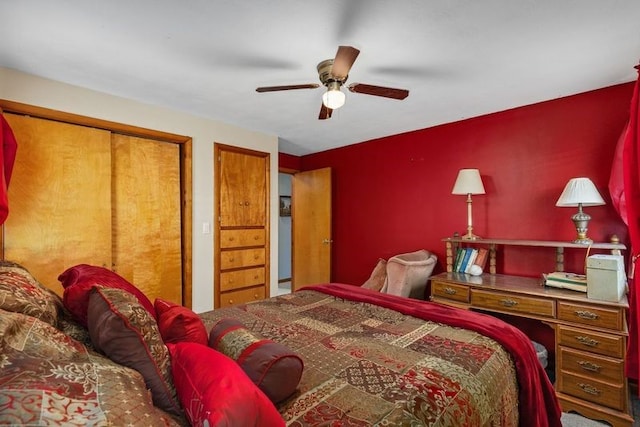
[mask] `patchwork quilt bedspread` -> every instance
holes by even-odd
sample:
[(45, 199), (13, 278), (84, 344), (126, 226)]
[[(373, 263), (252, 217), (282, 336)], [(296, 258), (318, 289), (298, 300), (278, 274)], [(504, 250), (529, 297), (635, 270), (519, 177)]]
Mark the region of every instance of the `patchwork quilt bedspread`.
[[(536, 357), (530, 343), (522, 341), (523, 353), (531, 352), (533, 359), (510, 354), (502, 343), (470, 328), (456, 327), (456, 323), (466, 324), (462, 311), (427, 302), (403, 299), (346, 285), (331, 284), (306, 288), (292, 294), (200, 314), (208, 328), (221, 318), (235, 318), (253, 331), (287, 346), (298, 353), (304, 361), (303, 376), (295, 394), (279, 404), (278, 409), (289, 426), (362, 426), (366, 425), (413, 426), (517, 426), (521, 416), (530, 417), (524, 425), (559, 425), (559, 411), (554, 396), (546, 396), (554, 391), (531, 363)], [(477, 313), (468, 313), (478, 324), (500, 321)], [(527, 390), (524, 396), (518, 384), (524, 382), (525, 387), (537, 387), (544, 391)], [(448, 317), (456, 318), (452, 327), (445, 321)], [(522, 369), (531, 369), (534, 373), (518, 374)], [(436, 313), (435, 320), (429, 318), (430, 312)], [(548, 414), (544, 408), (550, 403), (551, 410)]]

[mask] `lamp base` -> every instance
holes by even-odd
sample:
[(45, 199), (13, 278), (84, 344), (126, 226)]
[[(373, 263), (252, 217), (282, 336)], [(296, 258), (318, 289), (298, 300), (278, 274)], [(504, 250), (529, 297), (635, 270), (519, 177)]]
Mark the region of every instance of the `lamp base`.
[(582, 211), (582, 204), (579, 204), (579, 208), (578, 212), (571, 217), (577, 232), (577, 238), (572, 242), (579, 244), (584, 244), (588, 245), (593, 243), (593, 240), (587, 237), (588, 224), (591, 218), (591, 216), (586, 213)]
[(468, 232), (468, 233), (460, 237), (463, 239), (468, 240), (477, 240), (482, 238), (470, 232)]
[(574, 242), (572, 243), (589, 245), (593, 243), (593, 240), (589, 238), (579, 238), (572, 241)]

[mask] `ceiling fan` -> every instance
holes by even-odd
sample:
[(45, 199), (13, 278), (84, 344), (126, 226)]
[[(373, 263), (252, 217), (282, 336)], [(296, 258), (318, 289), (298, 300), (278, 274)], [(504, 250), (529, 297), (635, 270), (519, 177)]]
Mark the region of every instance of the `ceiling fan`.
[[(319, 78), (322, 84), (328, 89), (322, 96), (322, 103), (319, 115), (319, 120), (324, 120), (331, 117), (332, 111), (343, 106), (345, 102), (345, 94), (341, 91), (341, 87), (347, 82), (348, 74), (360, 51), (352, 46), (341, 46), (340, 45), (334, 59), (328, 59), (319, 63), (317, 67)], [(347, 87), (351, 92), (396, 99), (401, 100), (406, 98), (409, 94), (409, 90), (370, 85), (359, 83), (353, 83)], [(314, 89), (319, 87), (319, 84), (311, 83), (313, 84), (306, 84), (258, 87), (256, 91), (261, 93), (266, 92), (290, 90), (303, 89)]]

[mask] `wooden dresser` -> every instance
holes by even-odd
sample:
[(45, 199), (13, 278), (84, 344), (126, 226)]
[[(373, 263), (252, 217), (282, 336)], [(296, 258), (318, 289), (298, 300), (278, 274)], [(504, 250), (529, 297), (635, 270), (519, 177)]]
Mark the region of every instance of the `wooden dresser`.
[[(484, 274), (478, 277), (461, 273), (447, 272), (432, 277), (430, 296), (432, 301), (462, 308), (513, 315), (542, 321), (555, 330), (556, 378), (555, 389), (563, 411), (575, 411), (589, 418), (608, 421), (612, 426), (629, 426), (633, 424), (627, 380), (624, 374), (626, 345), (628, 333), (626, 320), (627, 298), (617, 302), (611, 302), (588, 299), (585, 293), (562, 289), (545, 287), (541, 279), (499, 274)], [(485, 240), (464, 243), (493, 245), (493, 256), (495, 256), (495, 243)], [(601, 244), (611, 249), (624, 249), (623, 245)], [(543, 242), (550, 246), (560, 245), (560, 242)], [(509, 241), (515, 245), (520, 241)]]
[(269, 297), (269, 222), (268, 217), (269, 185), (269, 154), (239, 148), (216, 144), (215, 154), (217, 161), (216, 187), (217, 215), (215, 258), (215, 307), (225, 307), (262, 299)]

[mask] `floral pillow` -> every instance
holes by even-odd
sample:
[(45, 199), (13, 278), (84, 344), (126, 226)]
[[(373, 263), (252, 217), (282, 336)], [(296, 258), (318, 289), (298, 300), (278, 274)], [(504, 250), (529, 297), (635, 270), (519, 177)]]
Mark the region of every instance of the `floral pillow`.
[(146, 385), (151, 391), (154, 404), (169, 413), (181, 415), (182, 411), (176, 395), (171, 372), (170, 355), (162, 340), (155, 320), (139, 302), (135, 296), (121, 289), (94, 286), (89, 297), (88, 312), (88, 327), (91, 340), (96, 349), (117, 363), (135, 369), (144, 377)]
[(60, 297), (51, 290), (38, 282), (25, 268), (18, 264), (8, 261), (0, 260), (0, 309), (21, 313), (37, 318), (53, 326), (57, 325), (59, 313), (64, 309)]
[(67, 336), (47, 323), (23, 314), (0, 310), (0, 425), (79, 425), (139, 425), (143, 422), (147, 425), (173, 426), (178, 424), (173, 418), (153, 405), (142, 376), (134, 370), (117, 364), (105, 357), (87, 350), (83, 345)]

